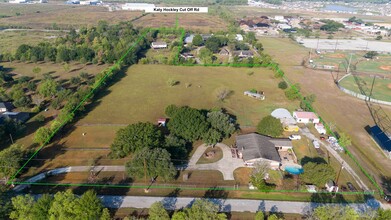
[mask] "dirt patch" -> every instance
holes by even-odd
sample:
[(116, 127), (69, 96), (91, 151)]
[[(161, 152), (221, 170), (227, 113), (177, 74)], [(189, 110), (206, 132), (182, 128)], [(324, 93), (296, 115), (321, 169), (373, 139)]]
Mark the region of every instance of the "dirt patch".
[(386, 71), (391, 71), (391, 66), (383, 66), (385, 65), (379, 67), (379, 68)]
[(388, 83), (388, 88), (391, 89), (391, 82), (389, 85)]
[(327, 57), (334, 58), (344, 58), (347, 56), (344, 54), (336, 53), (334, 54), (328, 54)]

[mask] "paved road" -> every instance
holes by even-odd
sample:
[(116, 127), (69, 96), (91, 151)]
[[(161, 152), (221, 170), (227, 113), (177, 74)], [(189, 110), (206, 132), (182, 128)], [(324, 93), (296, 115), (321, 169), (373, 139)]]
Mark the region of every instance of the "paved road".
[(220, 160), (214, 163), (204, 164), (196, 164), (199, 159), (204, 153), (207, 148), (205, 144), (202, 145), (197, 148), (193, 155), (190, 159), (187, 167), (186, 170), (216, 170), (220, 171), (223, 175), (224, 180), (235, 180), (233, 174), (234, 170), (240, 167), (245, 167), (242, 159), (232, 158), (231, 150), (228, 146), (224, 144), (219, 143), (215, 146), (218, 147), (222, 150), (223, 154), (223, 158)]
[(316, 137), (310, 132), (308, 128), (302, 128), (304, 129), (300, 129), (300, 132), (311, 140), (316, 140), (330, 152), (337, 160), (341, 165), (343, 162), (343, 166), (346, 171), (352, 176), (359, 186), (361, 188), (364, 190), (369, 190), (369, 188), (367, 186), (361, 179), (357, 174), (343, 158), (327, 143), (327, 144), (322, 141)]
[[(302, 202), (276, 201), (260, 200), (238, 199), (210, 199), (216, 204), (220, 205), (220, 211), (225, 212), (229, 212), (233, 211), (240, 212), (255, 212), (260, 210), (265, 211), (288, 213), (304, 214), (310, 210), (320, 205), (325, 205), (320, 203)], [(103, 202), (104, 206), (111, 208), (124, 208), (128, 207), (139, 208), (148, 208), (155, 202), (161, 201), (166, 209), (173, 210), (189, 206), (194, 202), (195, 198), (173, 197), (159, 197), (137, 196), (99, 196)], [(371, 208), (376, 209), (384, 206), (376, 200), (371, 199), (364, 203), (342, 204), (351, 206), (358, 211), (362, 213)]]

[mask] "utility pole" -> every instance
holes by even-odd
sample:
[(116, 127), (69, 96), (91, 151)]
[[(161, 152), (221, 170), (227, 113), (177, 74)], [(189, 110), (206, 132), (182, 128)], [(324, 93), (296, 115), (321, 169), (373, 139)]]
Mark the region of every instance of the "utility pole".
[(338, 43), (338, 39), (336, 39), (335, 50), (334, 52), (336, 52)]
[(340, 169), (337, 176), (335, 183), (336, 186), (338, 186), (338, 182), (341, 172), (342, 171), (344, 162), (342, 162), (341, 165)]
[(319, 42), (319, 38), (318, 37), (317, 42), (316, 51), (318, 51)]
[(14, 144), (13, 138), (11, 132), (10, 135), (9, 133), (12, 144)]
[(352, 54), (350, 54), (350, 57), (347, 69), (347, 74), (351, 73), (350, 72), (350, 67), (352, 58)]
[[(146, 169), (146, 160), (144, 157), (144, 170), (145, 184), (147, 184)], [(145, 193), (148, 193), (149, 191), (149, 189), (148, 188), (150, 187), (146, 188), (144, 190)]]

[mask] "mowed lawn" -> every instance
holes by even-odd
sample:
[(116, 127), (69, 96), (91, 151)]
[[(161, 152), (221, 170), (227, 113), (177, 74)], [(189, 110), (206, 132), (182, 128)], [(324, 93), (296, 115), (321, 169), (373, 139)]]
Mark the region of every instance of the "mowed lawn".
[[(167, 105), (174, 104), (180, 106), (188, 106), (201, 109), (224, 108), (230, 113), (236, 116), (240, 125), (245, 126), (255, 126), (261, 118), (271, 113), (272, 110), (279, 107), (285, 107), (291, 110), (295, 107), (294, 103), (288, 101), (285, 97), (283, 91), (277, 88), (279, 80), (274, 78), (273, 74), (269, 70), (262, 68), (255, 68), (209, 67), (188, 67), (157, 65), (134, 65), (127, 70), (126, 76), (109, 88), (109, 94), (98, 100), (99, 104), (80, 121), (79, 124), (126, 124), (135, 123), (141, 121), (149, 121), (155, 123), (158, 118), (165, 116), (164, 111)], [(264, 91), (266, 96), (264, 101), (257, 100), (243, 95), (243, 92), (253, 88), (259, 91)], [(220, 102), (217, 98), (217, 94), (224, 89), (232, 91), (226, 100)], [(168, 80), (177, 80), (180, 84), (170, 87), (167, 83)], [(250, 71), (255, 73), (250, 76), (246, 73)], [(187, 87), (190, 83), (191, 87)]]
[[(391, 79), (376, 78), (375, 81), (372, 97), (379, 100), (382, 100), (391, 102)], [(345, 78), (340, 82), (341, 86), (345, 87), (345, 88), (358, 93), (361, 94), (355, 80), (353, 76), (349, 76)], [(365, 82), (368, 89), (370, 90), (372, 85), (373, 79), (372, 77), (360, 76), (361, 79)]]

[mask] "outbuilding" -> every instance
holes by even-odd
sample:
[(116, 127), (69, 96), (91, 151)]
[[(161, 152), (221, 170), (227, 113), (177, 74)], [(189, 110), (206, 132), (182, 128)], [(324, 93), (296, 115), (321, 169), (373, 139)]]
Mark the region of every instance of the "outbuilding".
[(152, 42), (151, 47), (154, 49), (160, 49), (167, 48), (167, 43), (165, 42)]
[(298, 123), (312, 123), (316, 124), (320, 122), (320, 121), (318, 117), (314, 112), (304, 112), (297, 111), (293, 112), (293, 117), (297, 122)]

